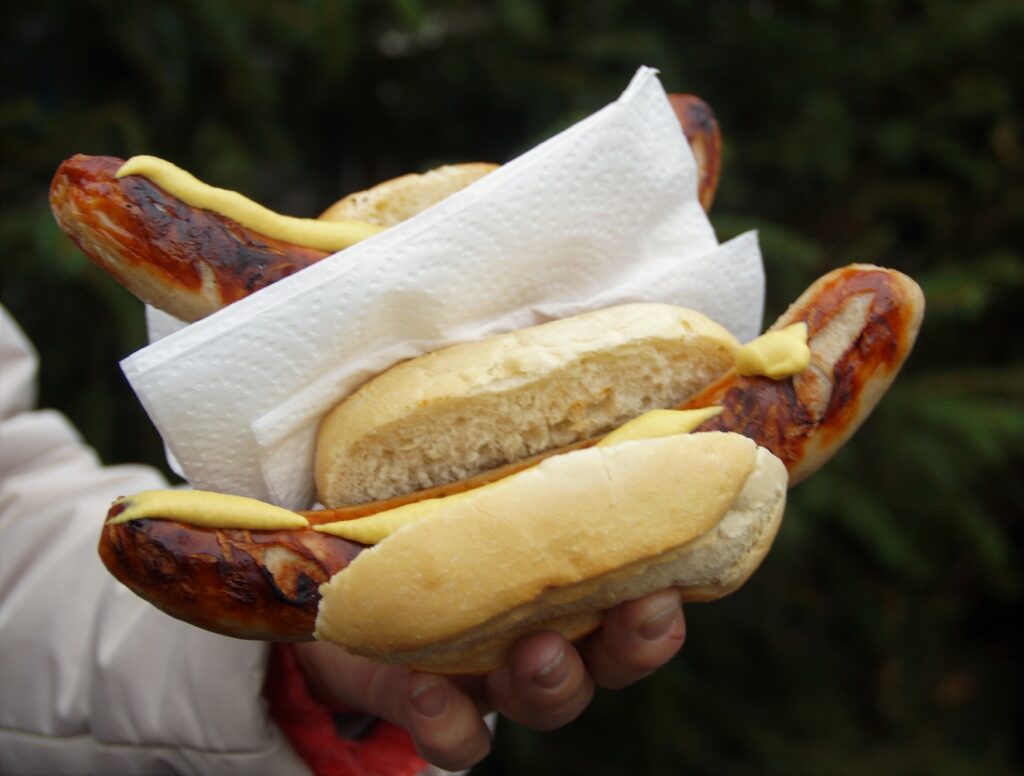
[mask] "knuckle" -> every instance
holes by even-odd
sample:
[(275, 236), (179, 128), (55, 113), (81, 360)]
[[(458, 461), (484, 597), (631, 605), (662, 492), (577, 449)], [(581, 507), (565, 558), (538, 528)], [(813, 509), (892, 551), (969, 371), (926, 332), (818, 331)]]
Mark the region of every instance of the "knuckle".
[(490, 738), (484, 735), (466, 734), (466, 730), (457, 732), (434, 727), (410, 731), (418, 753), (428, 762), (445, 770), (456, 771), (468, 768), (478, 763), (488, 755), (490, 750)]
[(586, 708), (592, 699), (594, 692), (594, 684), (588, 680), (576, 687), (572, 693), (552, 703), (549, 699), (536, 702), (525, 707), (516, 715), (515, 721), (537, 731), (550, 731), (560, 728), (576, 719)]
[(666, 638), (656, 643), (630, 639), (613, 639), (602, 644), (591, 665), (597, 684), (606, 689), (620, 689), (644, 678), (659, 669), (673, 657), (682, 645), (681, 640)]

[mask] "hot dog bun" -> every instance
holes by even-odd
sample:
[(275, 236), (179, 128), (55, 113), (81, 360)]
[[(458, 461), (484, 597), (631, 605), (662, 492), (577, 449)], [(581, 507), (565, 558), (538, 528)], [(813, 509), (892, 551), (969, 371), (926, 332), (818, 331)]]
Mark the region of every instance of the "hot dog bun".
[(475, 342), (459, 344), (395, 366), (363, 386), (329, 413), (321, 424), (316, 455), (316, 478), (319, 501), (331, 507), (377, 500), (470, 477), (479, 472), (608, 431), (647, 410), (677, 405), (731, 368), (739, 344), (726, 329), (695, 311), (663, 304), (629, 304), (579, 315)]
[(457, 500), (444, 510), (405, 527), (359, 556), (322, 587), (315, 636), (338, 644), (354, 653), (440, 673), (481, 673), (503, 665), (508, 648), (519, 636), (541, 629), (554, 629), (575, 640), (599, 625), (601, 610), (671, 585), (681, 589), (684, 600), (711, 600), (738, 588), (761, 563), (778, 529), (785, 503), (787, 472), (780, 460), (745, 436), (715, 432), (626, 442), (610, 447), (581, 450), (549, 458), (538, 466)]
[(497, 168), (495, 163), (474, 162), (442, 166), (421, 174), (409, 174), (385, 181), (366, 190), (347, 195), (323, 212), (318, 218), (325, 220), (347, 220), (362, 221), (381, 226), (392, 226), (413, 216), (472, 183)]

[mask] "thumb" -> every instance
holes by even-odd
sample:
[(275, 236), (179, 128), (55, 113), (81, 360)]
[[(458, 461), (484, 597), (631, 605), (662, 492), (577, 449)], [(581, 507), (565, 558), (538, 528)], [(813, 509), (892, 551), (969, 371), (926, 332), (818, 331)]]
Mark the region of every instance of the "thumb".
[(296, 645), (296, 655), (313, 693), (330, 708), (360, 710), (389, 721), (409, 732), (419, 753), (429, 762), (447, 770), (460, 770), (476, 764), (488, 754), (490, 747), (490, 733), (472, 700), (450, 680), (444, 677), (409, 671), (401, 667), (382, 665), (351, 655), (337, 647), (318, 642)]

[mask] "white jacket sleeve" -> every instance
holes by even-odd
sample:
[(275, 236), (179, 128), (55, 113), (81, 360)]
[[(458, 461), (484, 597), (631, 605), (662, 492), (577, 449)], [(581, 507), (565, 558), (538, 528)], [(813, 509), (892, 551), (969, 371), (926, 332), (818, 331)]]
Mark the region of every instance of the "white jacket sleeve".
[(100, 524), (110, 502), (119, 495), (166, 485), (157, 471), (139, 466), (103, 467), (64, 417), (53, 411), (33, 411), (36, 361), (29, 344), (0, 306), (0, 697), (0, 772), (12, 774), (61, 773), (309, 773), (269, 717), (261, 692), (268, 654), (268, 645), (217, 636), (170, 618), (131, 593), (105, 571), (96, 553)]

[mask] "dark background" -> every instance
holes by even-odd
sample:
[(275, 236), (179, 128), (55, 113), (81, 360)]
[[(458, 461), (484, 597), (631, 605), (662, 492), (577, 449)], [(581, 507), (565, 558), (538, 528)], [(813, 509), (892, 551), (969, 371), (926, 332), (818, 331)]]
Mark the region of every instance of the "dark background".
[(117, 360), (144, 343), (141, 306), (83, 258), (54, 225), (45, 199), (49, 179), (62, 159), (77, 152), (123, 156), (149, 152), (288, 214), (314, 216), (343, 194), (394, 175), (454, 161), (505, 161), (615, 98), (640, 63), (658, 67), (668, 90), (697, 92), (715, 107), (726, 141), (723, 178), (712, 218), (721, 240), (747, 229), (759, 229), (769, 282), (768, 321), (822, 272), (856, 260), (907, 271), (925, 287), (929, 308), (918, 346), (899, 381), (859, 435), (826, 470), (793, 491), (785, 524), (770, 559), (742, 592), (720, 603), (688, 607), (689, 643), (674, 664), (627, 691), (601, 693), (579, 722), (545, 735), (502, 724), (484, 774), (781, 773), (1021, 773), (1021, 591), (1024, 437), (1024, 367), (1019, 308), (1024, 290), (1024, 5), (1015, 0), (630, 2), (615, 0), (464, 2), (204, 2), (36, 2), (31, 10), (3, 11), (1, 295), (43, 354), (41, 403), (66, 411), (107, 462), (144, 461), (163, 467), (160, 444), (118, 371)]

